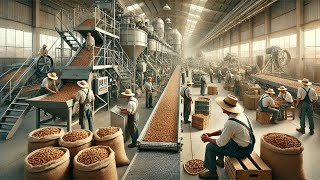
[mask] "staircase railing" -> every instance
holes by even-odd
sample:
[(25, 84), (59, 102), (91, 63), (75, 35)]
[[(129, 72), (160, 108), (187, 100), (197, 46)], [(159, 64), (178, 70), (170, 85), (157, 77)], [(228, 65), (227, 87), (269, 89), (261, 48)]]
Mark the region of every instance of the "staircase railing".
[(96, 7), (95, 6), (94, 13), (95, 23), (95, 27), (97, 27), (107, 32), (109, 32), (119, 37), (120, 35), (120, 22), (116, 21), (115, 18), (110, 16), (103, 11)]

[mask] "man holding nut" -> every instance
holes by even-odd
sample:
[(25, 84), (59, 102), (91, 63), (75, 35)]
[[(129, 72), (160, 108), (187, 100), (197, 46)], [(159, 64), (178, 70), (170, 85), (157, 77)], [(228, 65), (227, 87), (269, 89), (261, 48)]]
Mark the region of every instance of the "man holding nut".
[(132, 148), (137, 146), (137, 140), (139, 135), (138, 126), (137, 121), (138, 123), (138, 100), (134, 97), (132, 97), (136, 94), (132, 93), (131, 89), (126, 89), (125, 92), (120, 93), (125, 96), (128, 103), (127, 108), (121, 108), (121, 111), (122, 113), (127, 115), (128, 116), (127, 121), (128, 119), (128, 130), (132, 140), (132, 143), (127, 146), (130, 148)]
[(191, 121), (189, 121), (189, 118), (191, 110), (191, 104), (193, 103), (191, 91), (191, 85), (194, 84), (194, 83), (189, 80), (188, 80), (185, 87), (181, 89), (180, 95), (183, 97), (184, 101), (184, 105), (183, 109), (184, 108), (183, 112), (184, 122), (186, 124), (191, 123)]
[[(221, 108), (224, 114), (227, 114), (229, 117), (227, 121), (224, 125), (223, 129), (214, 132), (208, 133), (204, 133), (201, 137), (201, 139), (204, 143), (209, 142), (206, 146), (204, 165), (209, 171), (203, 172), (199, 174), (199, 177), (203, 179), (218, 179), (217, 169), (216, 165), (217, 165), (223, 168), (224, 166), (224, 156), (229, 156), (239, 158), (244, 158), (250, 155), (253, 150), (255, 142), (255, 138), (251, 124), (249, 119), (243, 112), (244, 110), (242, 106), (238, 103), (238, 99), (234, 96), (229, 94), (226, 98), (220, 97), (216, 98), (216, 102)], [(211, 136), (220, 136), (218, 139), (211, 138)], [(218, 157), (218, 159), (215, 158)]]
[(82, 89), (78, 91), (75, 97), (75, 102), (79, 102), (79, 123), (81, 127), (81, 129), (85, 129), (85, 122), (83, 121), (84, 117), (84, 113), (85, 114), (88, 121), (89, 129), (91, 131), (93, 131), (93, 121), (92, 123), (93, 117), (93, 106), (95, 98), (93, 91), (90, 89), (89, 88), (89, 84), (84, 80), (77, 82), (78, 86), (80, 86)]

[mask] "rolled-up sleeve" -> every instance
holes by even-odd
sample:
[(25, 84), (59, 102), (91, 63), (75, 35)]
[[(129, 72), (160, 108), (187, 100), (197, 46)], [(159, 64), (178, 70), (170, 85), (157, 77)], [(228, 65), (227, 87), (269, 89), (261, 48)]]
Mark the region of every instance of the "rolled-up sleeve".
[(226, 122), (226, 123), (223, 129), (222, 128), (222, 133), (218, 139), (216, 140), (216, 144), (220, 147), (222, 147), (226, 145), (230, 140), (233, 137), (235, 128), (235, 124), (231, 122)]

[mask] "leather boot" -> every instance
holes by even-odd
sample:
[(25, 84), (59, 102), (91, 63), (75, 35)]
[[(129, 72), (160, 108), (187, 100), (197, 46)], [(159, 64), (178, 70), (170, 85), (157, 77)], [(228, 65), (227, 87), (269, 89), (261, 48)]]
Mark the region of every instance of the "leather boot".
[(296, 131), (301, 132), (299, 133), (305, 134), (305, 129), (299, 128), (300, 129), (296, 129)]
[(199, 173), (199, 178), (204, 179), (218, 180), (218, 175), (216, 170), (210, 170), (205, 172)]

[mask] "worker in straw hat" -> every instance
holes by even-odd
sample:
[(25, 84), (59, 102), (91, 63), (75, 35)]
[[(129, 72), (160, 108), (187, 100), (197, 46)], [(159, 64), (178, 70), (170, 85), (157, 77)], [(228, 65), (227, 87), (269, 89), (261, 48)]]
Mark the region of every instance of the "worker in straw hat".
[(46, 46), (44, 43), (42, 47), (41, 47), (39, 51), (39, 55), (44, 56), (48, 56), (47, 44)]
[(93, 131), (93, 108), (95, 97), (93, 92), (89, 87), (88, 83), (84, 80), (80, 80), (82, 81), (78, 81), (77, 84), (81, 88), (77, 93), (75, 97), (75, 102), (79, 102), (79, 123), (81, 127), (81, 129), (85, 129), (86, 127), (84, 120), (83, 121), (84, 115), (85, 115), (88, 121), (89, 129), (91, 131)]
[(139, 134), (137, 122), (138, 122), (138, 100), (134, 97), (135, 95), (136, 94), (132, 93), (131, 89), (126, 89), (125, 92), (120, 93), (125, 96), (128, 103), (126, 108), (121, 108), (121, 112), (127, 115), (128, 116), (127, 121), (128, 119), (128, 130), (132, 140), (132, 143), (127, 146), (130, 148), (132, 148), (137, 146), (137, 141)]
[(279, 115), (278, 120), (284, 120), (284, 110), (287, 108), (291, 107), (293, 103), (293, 99), (291, 94), (289, 93), (291, 92), (288, 92), (286, 87), (285, 86), (281, 86), (277, 89), (280, 91), (276, 100), (277, 101), (279, 102), (279, 111), (280, 111)]
[(152, 96), (152, 92), (154, 92), (156, 90), (152, 84), (152, 77), (148, 77), (147, 80), (148, 81), (144, 84), (143, 88), (144, 87), (146, 94), (146, 108), (153, 108), (153, 104), (152, 106), (153, 101)]
[(186, 86), (182, 88), (180, 94), (183, 97), (184, 101), (183, 111), (184, 123), (187, 124), (192, 122), (188, 120), (190, 119), (189, 118), (191, 110), (191, 104), (193, 103), (191, 89), (192, 84), (195, 84), (189, 80), (186, 82)]
[[(205, 179), (218, 179), (217, 169), (216, 165), (217, 165), (223, 168), (224, 166), (224, 156), (229, 156), (239, 158), (244, 158), (250, 155), (253, 150), (255, 142), (255, 138), (251, 124), (251, 122), (247, 116), (243, 112), (244, 110), (242, 106), (238, 103), (238, 99), (234, 96), (229, 94), (228, 96), (224, 97), (220, 97), (216, 98), (216, 102), (221, 108), (224, 113), (229, 116), (228, 119), (224, 125), (224, 128), (210, 133), (206, 133), (202, 134), (201, 139), (204, 143), (208, 142), (205, 153), (204, 167), (208, 169), (208, 171), (200, 173), (198, 177)], [(210, 138), (213, 136), (220, 136), (219, 138)], [(218, 158), (216, 161), (216, 156)]]
[(39, 95), (43, 95), (49, 93), (55, 94), (59, 92), (59, 91), (56, 85), (56, 81), (58, 80), (58, 77), (55, 72), (50, 72), (52, 73), (48, 73), (46, 78), (44, 78), (41, 84), (41, 87), (39, 91)]
[(278, 109), (275, 109), (279, 107), (275, 104), (273, 97), (271, 96), (275, 94), (274, 89), (270, 88), (266, 91), (266, 94), (261, 95), (260, 99), (259, 100), (259, 108), (261, 112), (268, 112), (272, 113), (272, 116), (271, 123), (276, 124), (276, 121), (278, 117), (279, 111)]
[(303, 134), (305, 133), (305, 117), (307, 114), (309, 121), (310, 136), (314, 134), (314, 128), (313, 109), (313, 103), (315, 103), (318, 99), (318, 97), (315, 90), (309, 86), (313, 84), (307, 79), (305, 77), (304, 79), (298, 81), (298, 82), (302, 83), (303, 86), (298, 88), (297, 97), (297, 108), (300, 104), (302, 100), (301, 110), (300, 127), (300, 128), (296, 130)]

